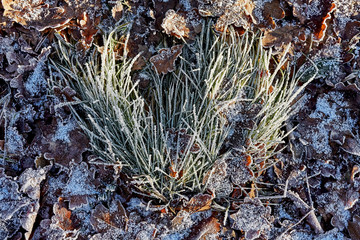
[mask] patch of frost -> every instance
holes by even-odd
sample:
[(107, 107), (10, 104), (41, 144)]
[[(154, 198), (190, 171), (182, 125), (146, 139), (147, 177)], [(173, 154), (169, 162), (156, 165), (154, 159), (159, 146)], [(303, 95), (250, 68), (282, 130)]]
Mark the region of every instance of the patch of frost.
[(47, 82), (45, 78), (44, 67), (44, 62), (42, 61), (40, 61), (35, 68), (33, 72), (29, 77), (25, 83), (24, 85), (26, 90), (32, 97), (40, 95), (38, 94), (46, 90)]
[(329, 137), (331, 131), (335, 129), (340, 132), (350, 131), (351, 133), (355, 126), (356, 122), (351, 116), (350, 111), (347, 107), (348, 107), (348, 103), (343, 100), (344, 98), (342, 93), (338, 92), (332, 92), (317, 99), (316, 110), (310, 114), (310, 118), (319, 119), (319, 123), (315, 129), (312, 128), (308, 130), (307, 135), (310, 136), (312, 146), (318, 154), (319, 153), (330, 154), (332, 149), (331, 149)]
[(66, 143), (70, 143), (70, 139), (69, 136), (70, 132), (74, 130), (76, 128), (76, 124), (74, 120), (72, 119), (68, 121), (62, 121), (57, 124), (57, 129), (53, 138), (53, 141), (59, 140), (64, 142)]

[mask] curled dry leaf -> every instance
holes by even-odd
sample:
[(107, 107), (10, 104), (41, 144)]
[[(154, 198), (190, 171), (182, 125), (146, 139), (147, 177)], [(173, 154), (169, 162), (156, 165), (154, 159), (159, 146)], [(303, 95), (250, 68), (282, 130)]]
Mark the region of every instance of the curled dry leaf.
[(312, 30), (313, 28), (314, 39), (317, 41), (322, 41), (324, 37), (328, 26), (327, 25), (327, 20), (331, 18), (331, 14), (335, 9), (335, 3), (329, 3), (331, 2), (327, 0), (323, 0), (328, 3), (326, 5), (324, 2), (323, 8), (324, 12), (319, 16), (315, 17), (317, 18), (312, 18), (309, 24), (308, 24)]
[(50, 125), (46, 124), (40, 126), (41, 130), (34, 139), (32, 145), (40, 149), (46, 159), (54, 159), (55, 163), (59, 164), (66, 167), (69, 167), (69, 163), (73, 160), (78, 163), (82, 160), (82, 153), (88, 149), (89, 145), (89, 140), (81, 130), (77, 127), (75, 122), (71, 119), (62, 121), (59, 118), (58, 120), (54, 119)]
[(164, 18), (161, 26), (165, 30), (166, 34), (174, 36), (178, 38), (185, 38), (194, 39), (197, 34), (202, 30), (201, 18), (197, 11), (194, 9), (190, 11), (186, 12), (180, 11), (176, 12), (171, 9), (166, 12), (165, 18)]
[(214, 197), (208, 194), (197, 194), (188, 201), (185, 205), (184, 210), (185, 210), (191, 213), (203, 211), (208, 210), (211, 208), (211, 205), (213, 198)]
[(123, 15), (123, 6), (121, 2), (122, 1), (117, 1), (115, 7), (114, 5), (111, 11), (112, 13), (112, 17), (116, 20), (114, 21), (119, 21)]
[(347, 229), (350, 235), (352, 240), (356, 240), (360, 239), (360, 217), (357, 215), (355, 215), (352, 221), (348, 223), (348, 225)]
[(2, 4), (4, 9), (4, 16), (20, 24), (26, 28), (32, 27), (39, 31), (43, 31), (47, 28), (56, 28), (64, 25), (68, 23), (74, 15), (74, 11), (66, 6), (67, 5), (60, 7), (56, 6), (56, 2), (51, 1), (47, 0), (43, 1), (31, 0), (27, 1), (17, 0), (2, 0)]
[(150, 58), (150, 61), (154, 67), (151, 67), (159, 73), (164, 74), (171, 72), (175, 70), (175, 61), (177, 58), (182, 52), (183, 45), (176, 45), (172, 47), (171, 48), (171, 49), (168, 48), (160, 49), (158, 54)]
[(46, 166), (48, 167), (42, 168), (37, 170), (29, 168), (24, 171), (19, 178), (19, 182), (21, 186), (20, 191), (27, 194), (28, 196), (34, 200), (36, 200), (40, 199), (40, 183), (44, 180), (45, 180), (47, 172), (50, 170), (51, 166)]
[(221, 224), (220, 224), (218, 219), (213, 216), (210, 217), (205, 219), (204, 219), (199, 223), (196, 225), (191, 227), (188, 237), (184, 238), (185, 240), (200, 239), (215, 239), (208, 236), (210, 235), (219, 233)]
[(205, 1), (201, 0), (199, 6), (199, 11), (200, 15), (205, 16), (210, 16), (219, 17), (214, 28), (218, 31), (224, 31), (227, 25), (233, 25), (236, 27), (241, 27), (245, 29), (249, 29), (251, 23), (257, 23), (256, 19), (252, 14), (254, 10), (255, 6), (252, 0), (247, 0), (225, 1), (221, 1), (215, 0)]
[(281, 6), (280, 4), (280, 0), (273, 0), (273, 1), (265, 3), (263, 9), (263, 17), (267, 24), (274, 28), (276, 27), (276, 25), (273, 19), (274, 18), (279, 19), (283, 19), (285, 16), (285, 12)]
[(71, 231), (75, 229), (71, 217), (71, 211), (70, 211), (64, 206), (63, 199), (60, 198), (58, 203), (55, 203), (53, 209), (54, 215), (52, 218), (53, 222), (60, 228), (65, 231)]
[(88, 205), (88, 198), (98, 193), (95, 184), (98, 182), (93, 177), (93, 172), (88, 169), (88, 165), (84, 162), (79, 164), (73, 163), (69, 165), (71, 165), (70, 172), (67, 183), (63, 188), (62, 192), (64, 199), (69, 200), (69, 209), (74, 210), (83, 206), (84, 205)]
[(347, 22), (347, 23), (345, 27), (344, 36), (343, 35), (344, 40), (350, 40), (354, 37), (360, 33), (360, 22), (355, 20)]
[(96, 27), (99, 23), (100, 21), (100, 17), (97, 17), (89, 15), (87, 12), (84, 12), (80, 19), (79, 17), (80, 32), (82, 37), (80, 42), (82, 46), (86, 49), (88, 49), (91, 45), (93, 41), (93, 37), (97, 34), (98, 30)]
[(301, 24), (304, 24), (312, 30), (314, 37), (315, 41), (320, 41), (324, 38), (327, 27), (326, 21), (331, 18), (331, 14), (335, 9), (335, 3), (331, 0), (308, 1), (302, 0), (286, 0), (293, 8), (293, 15), (298, 18)]
[(10, 177), (5, 174), (3, 168), (0, 168), (0, 190), (1, 188), (0, 195), (0, 219), (5, 220), (7, 220), (13, 217), (15, 213), (21, 209), (23, 207), (29, 204), (31, 204), (30, 203), (29, 199), (22, 197), (22, 195), (19, 191), (18, 189), (19, 187), (16, 181), (15, 181)]
[(214, 165), (212, 169), (207, 172), (203, 180), (203, 184), (207, 184), (207, 188), (212, 194), (217, 196), (218, 197), (224, 196), (228, 196), (233, 190), (227, 171), (227, 163), (223, 160), (217, 160)]
[(263, 46), (268, 47), (277, 46), (275, 47), (280, 47), (284, 44), (287, 44), (293, 41), (294, 37), (299, 35), (303, 30), (303, 29), (297, 26), (293, 26), (290, 25), (288, 26), (277, 28), (274, 30), (266, 30), (263, 38), (262, 41)]
[(93, 210), (91, 215), (90, 220), (91, 225), (95, 228), (95, 230), (101, 233), (108, 231), (112, 228), (117, 228), (125, 230), (128, 219), (126, 212), (123, 206), (120, 201), (116, 200), (111, 202), (110, 209), (108, 209), (101, 204), (97, 205), (94, 210)]

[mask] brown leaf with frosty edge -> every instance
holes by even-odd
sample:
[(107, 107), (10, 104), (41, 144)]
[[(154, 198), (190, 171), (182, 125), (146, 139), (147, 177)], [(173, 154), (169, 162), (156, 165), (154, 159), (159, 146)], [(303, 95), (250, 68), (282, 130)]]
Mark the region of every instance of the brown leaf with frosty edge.
[(160, 49), (158, 54), (150, 58), (150, 62), (151, 62), (153, 66), (152, 69), (157, 71), (158, 74), (165, 74), (169, 72), (171, 72), (175, 70), (175, 61), (177, 58), (182, 52), (183, 45), (176, 45), (172, 47), (171, 48), (171, 49), (168, 48)]
[(198, 239), (202, 240), (209, 239), (213, 239), (215, 238), (210, 238), (209, 235), (219, 233), (221, 224), (220, 224), (218, 219), (213, 216), (210, 217), (202, 220), (196, 225), (192, 227), (191, 228), (188, 237), (184, 238), (186, 240)]
[(71, 219), (71, 211), (69, 211), (64, 205), (63, 200), (64, 199), (60, 198), (58, 203), (55, 203), (53, 209), (54, 214), (53, 218), (52, 218), (56, 225), (62, 229), (66, 231), (70, 231), (75, 229), (73, 225), (73, 221)]
[(351, 41), (354, 37), (359, 36), (360, 32), (360, 21), (350, 21), (348, 22), (347, 22), (343, 36), (342, 36), (344, 40), (349, 41)]
[(197, 34), (201, 32), (202, 26), (201, 22), (201, 18), (197, 11), (194, 9), (190, 11), (186, 12), (181, 11), (177, 12), (171, 9), (166, 12), (166, 15), (162, 22), (162, 26), (166, 33), (166, 34), (174, 36), (180, 39), (184, 38), (188, 38), (193, 40)]
[(276, 30), (266, 30), (263, 38), (262, 41), (263, 46), (267, 47), (271, 47), (274, 46), (279, 47), (283, 45), (283, 44), (287, 44), (291, 42), (294, 38), (296, 36), (302, 31), (302, 28), (301, 28), (297, 26), (292, 26), (288, 25), (290, 26), (286, 26), (279, 28), (274, 29)]
[(73, 161), (77, 163), (81, 162), (82, 158), (82, 153), (86, 151), (89, 147), (89, 141), (85, 134), (77, 127), (76, 123), (72, 120), (63, 122), (59, 120), (54, 119), (51, 124), (43, 124), (38, 132), (35, 137), (32, 143), (32, 147), (37, 148), (44, 154), (45, 159), (49, 160), (54, 159), (54, 162), (65, 167), (69, 167), (69, 163)]
[(203, 211), (207, 210), (211, 208), (211, 205), (213, 198), (214, 197), (208, 194), (197, 194), (188, 201), (183, 209), (191, 213)]
[(94, 35), (96, 35), (98, 31), (96, 28), (100, 21), (100, 17), (93, 17), (88, 14), (89, 13), (84, 12), (82, 16), (83, 17), (79, 19), (80, 29), (81, 29), (80, 32), (82, 37), (80, 42), (82, 46), (86, 49), (88, 49), (91, 45), (92, 44)]
[(273, 18), (279, 19), (283, 19), (285, 16), (285, 12), (280, 5), (280, 0), (274, 0), (270, 2), (266, 2), (264, 5), (263, 14), (264, 20), (266, 20), (267, 24), (268, 24), (273, 28), (277, 27), (274, 21)]
[(111, 11), (112, 13), (112, 17), (116, 20), (114, 21), (119, 21), (123, 15), (123, 11), (124, 11), (122, 3), (119, 1), (118, 0), (115, 6), (114, 5)]
[(331, 13), (335, 10), (335, 6), (336, 7), (334, 3), (330, 4), (332, 5), (326, 5), (324, 4), (325, 7), (323, 8), (326, 10), (324, 14), (323, 12), (322, 15), (315, 18), (311, 19), (310, 24), (307, 24), (313, 29), (314, 33), (314, 38), (316, 41), (320, 41), (323, 40), (326, 31), (328, 26), (327, 25), (326, 21), (331, 18)]
[(262, 232), (269, 231), (271, 226), (270, 215), (271, 211), (271, 207), (264, 207), (260, 200), (256, 198), (257, 199), (251, 199), (246, 197), (243, 204), (240, 204), (239, 209), (236, 213), (230, 215), (230, 219), (232, 220), (232, 229), (244, 231), (245, 233), (245, 239), (254, 239), (259, 237)]
[(66, 24), (70, 21), (74, 14), (74, 13), (71, 9), (64, 6), (59, 7), (54, 3), (48, 0), (42, 1), (30, 0), (26, 1), (20, 0), (2, 0), (2, 4), (4, 8), (4, 16), (18, 23), (27, 28), (32, 27), (39, 31), (43, 31), (47, 28), (55, 28)]
[(360, 238), (360, 217), (357, 215), (356, 214), (353, 218), (353, 221), (348, 223), (348, 225), (347, 229), (349, 233), (352, 240), (359, 240)]
[(111, 203), (110, 208), (111, 209), (108, 209), (101, 204), (97, 205), (94, 210), (93, 210), (90, 218), (90, 222), (92, 226), (93, 226), (95, 230), (101, 233), (108, 231), (113, 228), (125, 229), (128, 221), (128, 218), (125, 210), (123, 206), (120, 201), (116, 200)]

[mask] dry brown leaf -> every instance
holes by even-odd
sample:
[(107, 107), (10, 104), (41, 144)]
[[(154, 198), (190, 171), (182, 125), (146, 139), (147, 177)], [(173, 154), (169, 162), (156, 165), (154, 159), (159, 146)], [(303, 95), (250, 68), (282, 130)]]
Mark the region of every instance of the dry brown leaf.
[(213, 196), (208, 194), (197, 194), (188, 201), (183, 209), (191, 213), (208, 210), (209, 209), (211, 208), (211, 204), (213, 199)]
[(308, 25), (313, 29), (314, 33), (313, 32), (315, 41), (319, 41), (323, 40), (326, 31), (328, 26), (327, 25), (327, 20), (331, 18), (331, 14), (335, 9), (335, 3), (332, 3), (331, 5), (327, 7), (325, 13), (322, 14), (322, 15), (312, 19)]
[(348, 225), (347, 229), (349, 233), (352, 240), (359, 240), (360, 238), (360, 217), (357, 215), (356, 214), (353, 218), (353, 221), (349, 222)]
[(187, 12), (180, 11), (176, 12), (171, 9), (166, 12), (165, 18), (164, 18), (161, 26), (165, 30), (166, 34), (174, 36), (178, 38), (185, 38), (194, 39), (195, 37), (202, 29), (201, 18), (195, 9)]
[(62, 229), (66, 231), (69, 231), (74, 230), (73, 222), (71, 219), (71, 211), (70, 211), (64, 207), (63, 199), (60, 198), (58, 203), (55, 203), (53, 209), (54, 215), (53, 220), (55, 220), (56, 224), (57, 225)]
[(296, 26), (283, 26), (285, 27), (277, 28), (274, 30), (266, 30), (264, 36), (262, 40), (262, 44), (266, 47), (270, 47), (274, 46), (279, 47), (285, 44), (292, 42), (293, 38), (299, 34), (302, 30), (300, 27)]
[[(192, 227), (191, 228), (188, 237), (184, 238), (186, 240), (198, 239), (200, 240), (213, 239), (215, 238), (210, 238), (208, 237), (209, 235), (219, 233), (220, 231), (221, 224), (220, 224), (218, 219), (213, 216), (210, 217), (206, 219), (204, 219), (198, 224)], [(219, 236), (218, 239), (220, 239)]]
[(256, 193), (257, 191), (255, 187), (255, 183), (252, 183), (251, 185), (251, 189), (249, 193), (249, 197), (252, 199), (254, 199), (256, 197)]
[(266, 2), (264, 5), (263, 12), (263, 17), (272, 28), (275, 28), (276, 26), (274, 21), (273, 18), (280, 19), (284, 18), (285, 16), (285, 12), (281, 6), (280, 5), (280, 0), (274, 0), (270, 2)]
[(182, 52), (183, 45), (176, 45), (172, 47), (171, 48), (171, 49), (168, 48), (160, 49), (158, 54), (150, 58), (150, 62), (154, 65), (151, 67), (159, 73), (164, 74), (171, 72), (175, 70), (175, 61), (177, 58)]
[(82, 37), (80, 42), (83, 48), (88, 49), (91, 45), (93, 41), (93, 37), (97, 34), (98, 30), (96, 27), (99, 23), (100, 21), (100, 17), (98, 17), (92, 18), (88, 13), (84, 12), (80, 19), (79, 17), (80, 32)]
[(90, 220), (91, 225), (95, 228), (96, 231), (101, 232), (105, 232), (113, 228), (125, 229), (126, 228), (126, 224), (128, 220), (126, 212), (120, 201), (116, 200), (111, 203), (110, 208), (111, 209), (108, 209), (101, 204), (97, 205), (94, 210), (93, 210), (91, 215)]
[(343, 40), (350, 41), (356, 36), (358, 36), (360, 33), (360, 21), (350, 21), (348, 22), (347, 22), (343, 36)]
[(33, 27), (39, 31), (43, 31), (47, 28), (54, 28), (59, 27), (68, 23), (74, 15), (74, 11), (66, 6), (57, 7), (55, 3), (47, 0), (43, 1), (29, 0), (30, 1), (14, 0), (1, 0), (4, 8), (4, 16), (22, 25), (27, 28)]
[(118, 0), (116, 4), (112, 9), (112, 17), (116, 20), (114, 21), (119, 21), (123, 15), (123, 6), (121, 2), (119, 1)]
[(169, 9), (166, 13), (165, 17), (161, 26), (162, 26), (165, 31), (167, 35), (172, 35), (178, 38), (187, 38), (189, 35), (190, 30), (187, 26), (185, 17), (181, 14), (176, 13), (173, 9)]

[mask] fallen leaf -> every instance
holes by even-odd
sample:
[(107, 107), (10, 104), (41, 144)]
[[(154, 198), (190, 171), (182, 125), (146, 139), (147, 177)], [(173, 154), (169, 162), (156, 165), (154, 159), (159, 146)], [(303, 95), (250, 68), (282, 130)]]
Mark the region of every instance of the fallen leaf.
[(202, 25), (200, 16), (195, 9), (187, 12), (181, 11), (176, 12), (171, 9), (166, 12), (165, 17), (161, 26), (165, 30), (166, 34), (174, 36), (180, 39), (188, 38), (191, 39), (195, 39), (195, 36), (202, 30)]
[(175, 61), (177, 58), (182, 52), (183, 45), (176, 45), (172, 47), (171, 48), (171, 49), (168, 48), (160, 49), (158, 54), (150, 58), (150, 62), (151, 62), (153, 66), (152, 68), (157, 71), (157, 73), (165, 74), (169, 72), (171, 72), (175, 70)]
[(323, 0), (322, 9), (323, 10), (319, 13), (322, 14), (314, 17), (313, 17), (307, 25), (313, 30), (314, 39), (317, 41), (322, 41), (325, 35), (328, 26), (327, 25), (327, 20), (331, 18), (331, 14), (335, 9), (336, 6), (335, 3), (331, 3), (331, 1), (327, 0)]
[(123, 229), (125, 230), (126, 226), (128, 220), (126, 212), (120, 201), (116, 200), (111, 202), (110, 209), (108, 209), (101, 204), (98, 204), (92, 212), (91, 214), (90, 221), (91, 224), (97, 232), (104, 232), (108, 231), (112, 228), (116, 228)]
[(91, 45), (93, 41), (94, 36), (97, 34), (98, 30), (96, 27), (100, 22), (100, 17), (95, 17), (91, 16), (86, 12), (84, 12), (82, 16), (78, 19), (80, 27), (80, 32), (82, 37), (80, 42), (83, 48), (88, 49)]
[(262, 232), (269, 231), (271, 226), (270, 221), (270, 217), (271, 207), (264, 207), (259, 199), (251, 199), (247, 197), (244, 201), (244, 203), (239, 205), (239, 210), (235, 213), (230, 215), (230, 219), (233, 221), (231, 227), (236, 230), (240, 230), (245, 232), (245, 239), (254, 239), (259, 237)]
[(348, 225), (347, 229), (349, 233), (352, 240), (359, 240), (360, 238), (360, 217), (357, 215), (356, 214), (353, 218), (353, 221), (349, 222)]
[(211, 205), (213, 198), (214, 197), (208, 194), (197, 194), (188, 201), (185, 205), (184, 210), (185, 210), (191, 213), (203, 211), (207, 210), (211, 208)]
[(73, 222), (71, 219), (71, 211), (70, 211), (63, 206), (63, 200), (59, 198), (59, 202), (54, 204), (53, 210), (54, 214), (53, 219), (55, 221), (56, 225), (60, 227), (61, 229), (65, 231), (69, 231), (74, 230)]
[[(186, 240), (191, 240), (195, 239), (204, 240), (209, 239), (209, 238), (208, 234), (209, 235), (219, 233), (221, 224), (220, 224), (218, 219), (213, 216), (210, 217), (202, 220), (196, 225), (191, 227), (188, 237), (184, 238)], [(210, 238), (211, 239), (215, 239), (214, 238)]]
[(263, 46), (268, 47), (277, 46), (275, 47), (280, 47), (284, 44), (287, 44), (291, 42), (294, 38), (294, 37), (298, 35), (302, 30), (301, 28), (297, 26), (293, 26), (290, 25), (288, 26), (277, 28), (274, 30), (266, 30), (263, 39), (262, 37), (262, 42)]
[(122, 18), (123, 14), (123, 6), (121, 2), (122, 1), (117, 1), (115, 7), (114, 5), (111, 11), (112, 13), (112, 17), (116, 20), (114, 21), (118, 21)]

